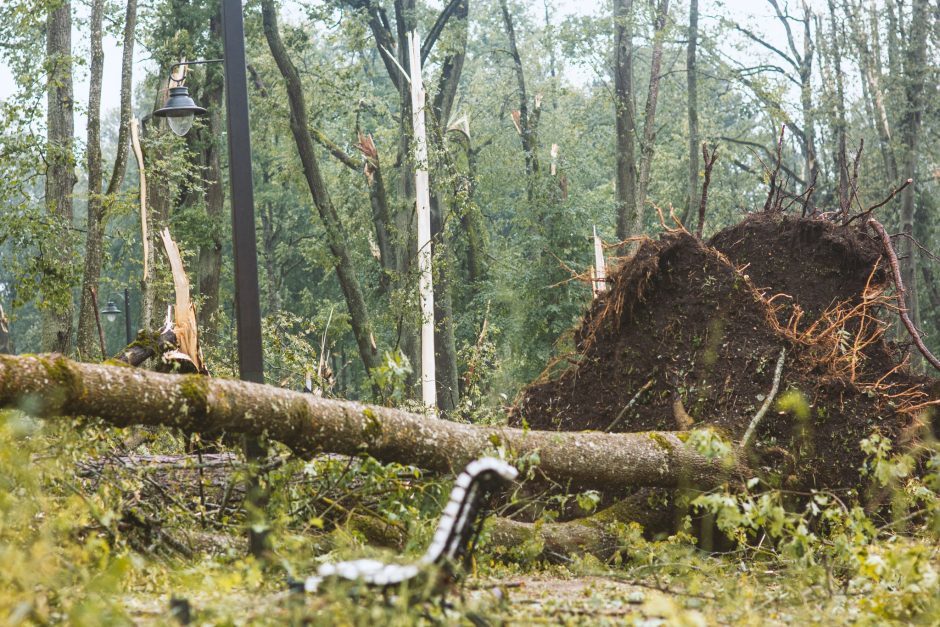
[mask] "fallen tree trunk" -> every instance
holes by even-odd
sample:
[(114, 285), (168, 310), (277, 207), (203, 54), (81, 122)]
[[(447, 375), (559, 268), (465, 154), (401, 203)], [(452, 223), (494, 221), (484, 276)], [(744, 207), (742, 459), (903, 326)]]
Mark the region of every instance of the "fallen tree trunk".
[(153, 356), (163, 354), (176, 348), (176, 335), (171, 325), (165, 327), (158, 332), (140, 331), (134, 341), (115, 355), (112, 359), (137, 367)]
[(278, 440), (303, 457), (322, 452), (345, 454), (367, 453), (382, 462), (400, 462), (449, 474), (480, 455), (502, 447), (513, 456), (539, 455), (539, 471), (549, 479), (575, 486), (608, 490), (635, 486), (708, 488), (726, 481), (731, 473), (720, 460), (710, 460), (688, 447), (676, 432), (652, 432), (613, 434), (593, 432), (549, 432), (469, 425), (425, 417), (403, 411), (349, 401), (331, 400), (265, 385), (194, 375), (171, 375), (118, 366), (77, 363), (59, 355), (34, 356), (0, 356), (0, 407), (15, 407), (39, 417), (74, 416), (96, 416), (116, 426), (163, 425), (194, 432), (236, 432)]
[(490, 527), (491, 540), (493, 544), (506, 548), (522, 547), (537, 551), (537, 558), (552, 562), (565, 562), (570, 560), (570, 556), (592, 555), (605, 561), (611, 558), (615, 552), (623, 547), (624, 539), (615, 532), (614, 523), (636, 522), (649, 532), (671, 529), (674, 517), (672, 507), (650, 507), (648, 491), (642, 491), (584, 518), (563, 522), (550, 522), (528, 523), (501, 517), (495, 518)]

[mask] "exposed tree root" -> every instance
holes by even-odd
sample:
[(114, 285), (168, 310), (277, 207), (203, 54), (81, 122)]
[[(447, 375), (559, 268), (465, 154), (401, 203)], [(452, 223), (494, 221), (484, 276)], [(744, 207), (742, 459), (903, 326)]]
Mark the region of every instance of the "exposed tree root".
[(889, 259), (896, 288), (896, 297), (898, 305), (898, 313), (914, 344), (929, 363), (940, 372), (940, 361), (927, 349), (918, 331), (908, 315), (906, 303), (906, 291), (903, 283), (898, 259), (889, 236), (883, 226), (875, 218), (869, 218), (867, 222), (876, 232), (881, 239), (885, 254)]

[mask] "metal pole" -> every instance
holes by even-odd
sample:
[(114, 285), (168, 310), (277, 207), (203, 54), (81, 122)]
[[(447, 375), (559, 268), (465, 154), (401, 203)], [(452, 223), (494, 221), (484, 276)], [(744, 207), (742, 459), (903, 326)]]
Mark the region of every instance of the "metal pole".
[(253, 195), (244, 32), (241, 0), (222, 0), (222, 13), (225, 92), (227, 119), (230, 180), (233, 232), (235, 291), (239, 371), (241, 380), (263, 383), (262, 338)]
[(125, 320), (126, 342), (128, 346), (133, 342), (130, 307), (129, 292), (129, 288), (124, 288), (125, 308)]
[[(263, 362), (260, 305), (254, 211), (244, 30), (241, 0), (221, 0), (225, 93), (228, 135), (229, 169), (233, 230), (235, 297), (235, 314), (238, 340), (237, 345), (239, 372), (241, 380), (263, 383)], [(266, 532), (254, 530), (256, 522), (263, 522), (263, 510), (266, 499), (257, 477), (249, 477), (249, 542), (252, 555), (261, 556), (267, 549)], [(245, 438), (245, 451), (249, 461), (263, 459), (265, 450), (257, 438)]]

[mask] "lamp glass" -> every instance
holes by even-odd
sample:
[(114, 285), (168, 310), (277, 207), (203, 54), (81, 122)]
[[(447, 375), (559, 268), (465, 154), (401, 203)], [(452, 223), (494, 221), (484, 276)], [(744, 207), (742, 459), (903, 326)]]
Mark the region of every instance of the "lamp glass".
[(108, 321), (108, 322), (112, 323), (116, 321), (117, 317), (117, 313), (107, 313), (105, 317)]
[(179, 116), (168, 116), (167, 121), (170, 128), (177, 136), (185, 136), (191, 128), (194, 122), (194, 116), (193, 112), (188, 114)]

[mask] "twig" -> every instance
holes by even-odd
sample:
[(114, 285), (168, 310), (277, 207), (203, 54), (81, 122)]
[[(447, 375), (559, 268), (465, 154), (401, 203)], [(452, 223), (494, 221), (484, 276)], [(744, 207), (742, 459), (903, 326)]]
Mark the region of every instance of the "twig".
[(750, 446), (750, 442), (754, 437), (759, 424), (769, 409), (778, 391), (782, 374), (786, 353), (786, 347), (782, 348), (777, 362), (771, 389), (763, 404), (751, 421), (741, 441), (741, 448), (746, 449)]
[(626, 413), (636, 402), (642, 394), (644, 392), (651, 387), (655, 380), (650, 379), (638, 390), (630, 400), (618, 414), (616, 417), (605, 430), (606, 432), (610, 432), (620, 421)]
[[(898, 259), (889, 237), (882, 224), (873, 218), (868, 218), (867, 222), (876, 232), (880, 237), (891, 267), (896, 288), (896, 298), (898, 305), (898, 313), (912, 340), (926, 360), (936, 369), (940, 371), (940, 362), (925, 346), (918, 331), (908, 315), (905, 297), (906, 293), (903, 283)], [(911, 182), (910, 178), (905, 185)]]
[(866, 210), (852, 217), (845, 222), (846, 226), (856, 219), (859, 218), (868, 216), (877, 209), (887, 204), (904, 189), (914, 181), (911, 177), (892, 191), (884, 200), (870, 207)]
[(701, 240), (703, 233), (704, 221), (707, 202), (707, 197), (711, 176), (713, 166), (717, 158), (717, 144), (709, 155), (707, 143), (703, 142), (702, 147), (703, 158), (705, 166), (704, 169), (704, 180), (701, 195), (696, 233), (697, 237)]
[(776, 155), (776, 160), (775, 169), (772, 171), (769, 186), (768, 196), (765, 202), (764, 211), (769, 212), (774, 208), (775, 202), (774, 202), (776, 187), (776, 182), (782, 162), (782, 145), (784, 137), (785, 125), (782, 125), (777, 146)]
[[(855, 156), (853, 162), (853, 167), (851, 176), (848, 171), (848, 165), (843, 162), (841, 169), (845, 174), (845, 181), (840, 178), (839, 194), (840, 214), (844, 220), (848, 217), (850, 208), (853, 200), (857, 198), (859, 170), (860, 161), (864, 146), (864, 139), (861, 139)], [(847, 189), (843, 182), (847, 182), (848, 186)], [(844, 149), (843, 152), (843, 161), (844, 159)]]

